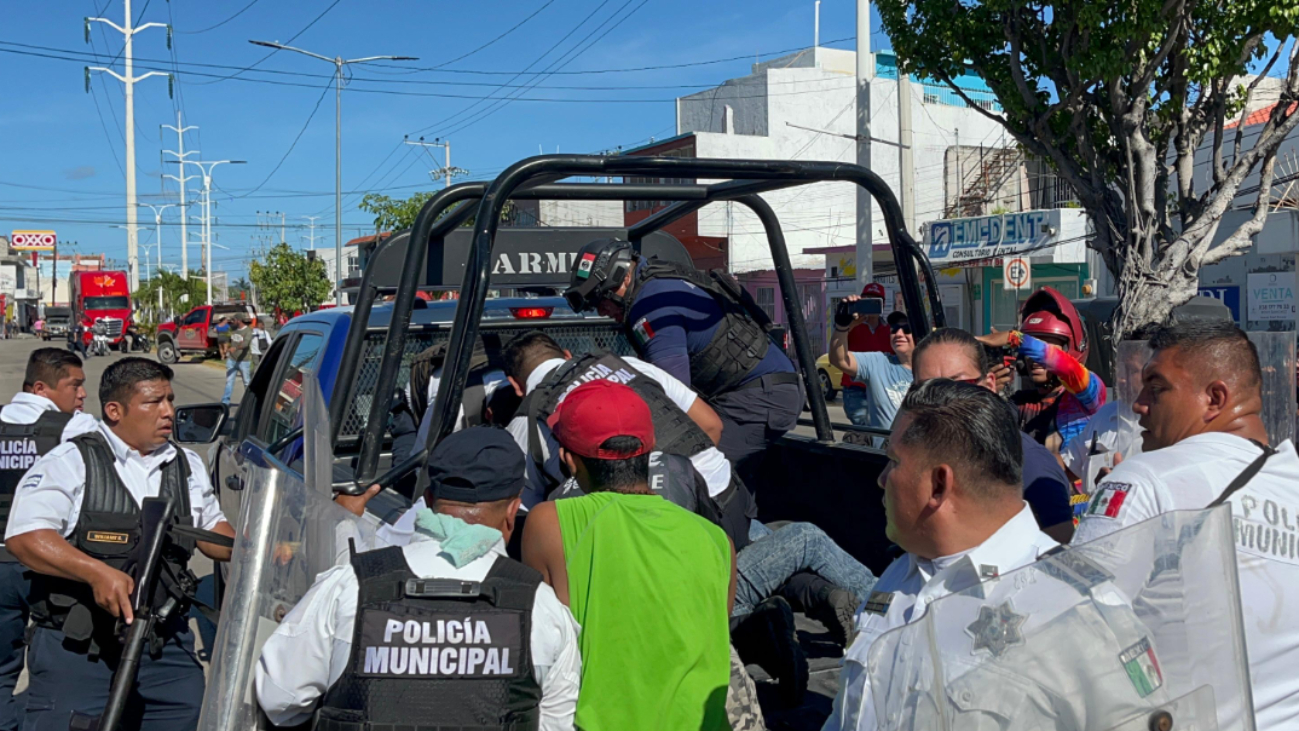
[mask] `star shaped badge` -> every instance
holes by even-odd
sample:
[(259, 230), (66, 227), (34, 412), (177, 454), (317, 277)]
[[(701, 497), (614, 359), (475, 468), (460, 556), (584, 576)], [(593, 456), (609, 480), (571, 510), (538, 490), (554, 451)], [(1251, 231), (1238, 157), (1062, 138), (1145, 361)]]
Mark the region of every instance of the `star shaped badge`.
[(985, 606), (980, 607), (978, 618), (965, 629), (974, 640), (972, 652), (976, 653), (980, 650), (987, 650), (995, 657), (1000, 657), (1013, 645), (1023, 644), (1024, 640), (1021, 629), (1028, 616), (1016, 613), (1008, 600), (997, 607)]

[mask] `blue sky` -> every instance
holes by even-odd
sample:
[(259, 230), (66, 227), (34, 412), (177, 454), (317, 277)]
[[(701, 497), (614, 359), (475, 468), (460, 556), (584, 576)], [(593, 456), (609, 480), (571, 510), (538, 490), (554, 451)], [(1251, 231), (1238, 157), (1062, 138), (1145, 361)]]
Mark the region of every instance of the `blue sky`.
[[(274, 53), (248, 43), (252, 39), (286, 42), (328, 56), (408, 55), (420, 60), (400, 65), (350, 67), (355, 78), (343, 93), (344, 191), (373, 190), (399, 196), (440, 187), (427, 174), (441, 163), (402, 143), (403, 135), (451, 138), (453, 165), (487, 177), (514, 161), (539, 151), (589, 152), (639, 144), (674, 134), (674, 98), (746, 73), (754, 57), (811, 45), (813, 3), (752, 0), (699, 3), (680, 0), (508, 0), (468, 3), (337, 0), (170, 0), (133, 0), (133, 16), (173, 25), (173, 50), (168, 52), (163, 29), (146, 30), (135, 35), (136, 74), (152, 69), (179, 69), (173, 100), (164, 77), (136, 84), (137, 187), (143, 201), (175, 200), (176, 184), (161, 188), (160, 172), (176, 174), (174, 163), (160, 164), (160, 149), (177, 149), (174, 132), (159, 138), (159, 124), (174, 124), (177, 108), (197, 130), (185, 142), (206, 160), (243, 159), (248, 165), (218, 167), (215, 177), (218, 225), (214, 269), (239, 274), (270, 231), (258, 229), (259, 211), (285, 212), (290, 225), (306, 225), (303, 216), (317, 216), (317, 246), (333, 246), (334, 109), (330, 64), (287, 52)], [(124, 203), (123, 86), (113, 78), (96, 74), (85, 94), (83, 66), (108, 64), (122, 49), (120, 33), (95, 23), (85, 44), (83, 16), (102, 15), (122, 23), (122, 0), (68, 0), (10, 5), (0, 37), (0, 98), (7, 100), (0, 125), (0, 229), (53, 228), (78, 251), (125, 259)], [(851, 48), (854, 32), (854, 1), (824, 0), (821, 36), (825, 44)], [(360, 193), (344, 197), (345, 239), (370, 228), (370, 216), (356, 208)], [(179, 264), (179, 230), (171, 224), (163, 232), (163, 264)], [(487, 48), (455, 61), (530, 17), (528, 21)], [(631, 72), (593, 72), (680, 64), (697, 65)], [(305, 246), (305, 230), (289, 229), (288, 241)], [(173, 208), (163, 215), (168, 225), (179, 220)], [(140, 222), (152, 224), (153, 215), (143, 208)], [(260, 60), (254, 70), (223, 79)], [(877, 31), (877, 48), (888, 43)]]

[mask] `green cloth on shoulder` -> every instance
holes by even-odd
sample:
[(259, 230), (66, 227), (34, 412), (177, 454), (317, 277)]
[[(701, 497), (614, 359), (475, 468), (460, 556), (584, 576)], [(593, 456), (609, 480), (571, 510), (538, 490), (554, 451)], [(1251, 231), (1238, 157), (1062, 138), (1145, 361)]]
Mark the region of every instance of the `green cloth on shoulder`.
[(439, 542), (441, 549), (439, 553), (457, 568), (461, 568), (488, 553), (494, 545), (502, 540), (503, 534), (497, 529), (482, 525), (468, 523), (457, 517), (436, 513), (430, 509), (426, 508), (416, 514), (415, 537), (425, 536)]
[(582, 678), (575, 723), (585, 731), (641, 729), (729, 729), (725, 705), (730, 673), (729, 626), (727, 600), (731, 569), (730, 544), (722, 529), (656, 495), (633, 495), (601, 492), (555, 502), (567, 567), (571, 611), (581, 627)]

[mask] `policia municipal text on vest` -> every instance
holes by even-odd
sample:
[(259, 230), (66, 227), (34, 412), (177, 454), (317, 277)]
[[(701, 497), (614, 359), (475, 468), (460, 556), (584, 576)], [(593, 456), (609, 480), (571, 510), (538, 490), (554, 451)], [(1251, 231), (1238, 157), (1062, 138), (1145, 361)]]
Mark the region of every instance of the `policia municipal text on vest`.
[[(38, 459), (60, 444), (63, 432), (73, 415), (57, 411), (46, 411), (32, 424), (12, 424), (0, 422), (0, 537), (3, 535), (16, 490), (22, 477)], [(0, 548), (0, 560), (7, 561), (14, 560)]]
[(410, 569), (400, 548), (387, 548), (353, 555), (351, 562), (360, 585), (351, 653), (345, 670), (321, 701), (315, 731), (367, 731), (380, 728), (399, 728), (414, 731), (486, 730), (521, 731), (539, 728), (541, 689), (534, 676), (531, 653), (531, 613), (541, 574), (508, 558), (499, 557), (481, 582), (417, 577)]
[[(70, 545), (120, 571), (134, 575), (142, 530), (140, 508), (115, 469), (111, 448), (102, 434), (92, 432), (73, 438), (86, 467), (86, 479), (78, 521), (69, 540)], [(187, 611), (192, 602), (197, 580), (187, 567), (195, 546), (188, 482), (191, 470), (184, 452), (177, 447), (174, 458), (163, 466), (159, 497), (173, 501), (173, 524), (182, 530), (189, 528), (190, 535), (172, 535), (163, 549), (159, 579), (149, 605), (157, 612), (173, 596), (179, 604), (165, 623), (153, 626), (149, 644), (150, 656), (159, 657), (164, 642), (185, 627)], [(112, 656), (121, 649), (116, 630), (117, 620), (97, 604), (89, 584), (41, 574), (32, 575), (31, 614), (34, 626), (63, 631), (65, 648), (97, 658), (102, 654)]]

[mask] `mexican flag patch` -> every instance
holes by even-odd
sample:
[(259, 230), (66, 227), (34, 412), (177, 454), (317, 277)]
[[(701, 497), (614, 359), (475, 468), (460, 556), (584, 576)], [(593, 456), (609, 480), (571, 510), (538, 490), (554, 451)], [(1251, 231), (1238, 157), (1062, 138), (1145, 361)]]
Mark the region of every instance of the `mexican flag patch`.
[(1129, 678), (1140, 697), (1145, 698), (1163, 686), (1163, 680), (1161, 670), (1153, 648), (1148, 638), (1144, 638), (1139, 642), (1120, 653), (1120, 659)]
[(1126, 483), (1101, 483), (1099, 492), (1092, 498), (1088, 511), (1088, 515), (1096, 515), (1111, 518), (1117, 518), (1128, 494), (1133, 486)]
[(596, 253), (584, 253), (578, 263), (577, 276), (582, 279), (586, 279), (590, 276), (596, 256)]
[(642, 318), (633, 325), (632, 332), (636, 337), (640, 346), (644, 348), (654, 336), (655, 332), (646, 318)]

